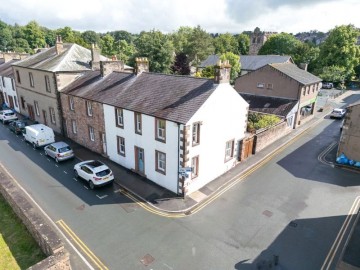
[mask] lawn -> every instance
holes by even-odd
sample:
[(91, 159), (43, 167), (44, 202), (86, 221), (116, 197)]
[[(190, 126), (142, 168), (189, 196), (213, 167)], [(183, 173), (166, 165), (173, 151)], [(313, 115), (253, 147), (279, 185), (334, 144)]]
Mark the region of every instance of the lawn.
[(25, 269), (33, 265), (47, 257), (42, 252), (37, 244), (20, 220), (12, 210), (11, 208), (0, 194), (0, 269), (12, 270), (15, 269)]

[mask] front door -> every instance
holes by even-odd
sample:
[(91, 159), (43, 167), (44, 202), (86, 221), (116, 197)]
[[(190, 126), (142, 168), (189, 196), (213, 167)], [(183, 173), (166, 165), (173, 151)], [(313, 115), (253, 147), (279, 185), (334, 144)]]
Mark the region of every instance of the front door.
[(144, 153), (144, 149), (135, 146), (135, 170), (140, 174), (144, 174), (145, 172), (145, 166)]
[(43, 117), (43, 121), (44, 125), (47, 125), (47, 114), (46, 110), (42, 110)]
[(34, 109), (32, 105), (28, 104), (27, 105), (29, 117), (31, 120), (35, 120)]

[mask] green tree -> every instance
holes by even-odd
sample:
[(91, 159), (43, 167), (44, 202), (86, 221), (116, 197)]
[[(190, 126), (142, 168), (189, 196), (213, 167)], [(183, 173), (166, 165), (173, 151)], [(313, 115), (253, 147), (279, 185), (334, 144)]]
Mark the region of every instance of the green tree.
[(115, 42), (117, 42), (121, 40), (124, 40), (128, 43), (126, 44), (131, 44), (134, 40), (134, 36), (130, 33), (126, 31), (122, 30), (118, 30), (120, 31), (114, 31), (106, 33), (109, 34), (114, 37)]
[(319, 74), (319, 75), (324, 81), (337, 82), (343, 82), (345, 79), (347, 75), (347, 72), (345, 68), (344, 67), (334, 66), (327, 66), (322, 69), (322, 73)]
[(174, 63), (171, 67), (171, 70), (173, 74), (182, 75), (190, 75), (190, 69), (189, 65), (188, 58), (185, 53), (180, 53), (176, 55)]
[(214, 48), (212, 43), (213, 39), (210, 34), (209, 34), (199, 26), (198, 26), (193, 29), (193, 30), (189, 39), (189, 43), (187, 45), (184, 49), (184, 51), (188, 56), (190, 61), (194, 62), (195, 65), (199, 64), (202, 61), (206, 59), (209, 55), (214, 53)]
[(231, 69), (230, 78), (231, 82), (232, 82), (237, 78), (241, 68), (240, 60), (240, 56), (231, 52), (226, 52), (220, 56), (221, 61), (228, 60), (230, 65), (231, 65)]
[(208, 66), (204, 68), (201, 72), (197, 73), (196, 77), (210, 78), (214, 78), (215, 73), (215, 69), (214, 66)]
[(118, 40), (120, 41), (115, 42), (114, 46), (117, 47), (116, 52), (116, 54), (119, 60), (121, 60), (125, 63), (129, 63), (129, 59), (136, 53), (136, 49), (134, 45), (132, 43), (128, 44), (126, 40)]
[(282, 120), (278, 117), (279, 116), (273, 115), (264, 114), (258, 113), (250, 112), (248, 116), (248, 125), (247, 127), (248, 131), (252, 131), (257, 130), (264, 128), (268, 128), (276, 124)]
[(246, 34), (243, 33), (237, 36), (238, 47), (238, 50), (241, 56), (242, 55), (247, 55), (249, 53), (250, 43), (250, 37)]
[(0, 20), (0, 51), (3, 51), (12, 50), (12, 46), (13, 42), (12, 33), (9, 27), (4, 23), (3, 24)]
[(189, 27), (180, 27), (177, 31), (170, 35), (175, 51), (176, 54), (184, 53), (188, 54), (190, 50), (189, 46), (191, 35), (192, 37), (193, 32), (193, 28)]
[(313, 43), (300, 43), (296, 48), (292, 56), (295, 63), (308, 63), (309, 65), (309, 71), (313, 69), (314, 68), (310, 68), (319, 56), (319, 52), (320, 52), (319, 48), (311, 44)]
[(27, 41), (31, 49), (37, 48), (41, 48), (45, 47), (46, 43), (45, 41), (45, 37), (44, 33), (39, 25), (36, 21), (31, 21), (25, 26), (24, 31), (24, 37)]
[(46, 43), (49, 47), (53, 47), (55, 45), (56, 39), (56, 31), (45, 28), (43, 30), (45, 34), (44, 33), (45, 37), (45, 41)]
[(101, 50), (102, 54), (107, 55), (105, 56), (111, 57), (116, 54), (115, 41), (113, 37), (109, 34), (107, 34), (101, 38)]
[(59, 29), (56, 31), (58, 36), (59, 34), (62, 38), (62, 41), (65, 42), (70, 43), (74, 43), (75, 41), (75, 36), (73, 31), (71, 27), (67, 26)]
[(88, 44), (96, 44), (100, 45), (101, 39), (100, 40), (100, 35), (96, 33), (97, 32), (90, 30), (88, 30), (81, 33), (81, 37), (87, 45)]
[(236, 38), (232, 35), (229, 33), (224, 33), (226, 34), (221, 34), (217, 37), (215, 38), (213, 43), (215, 48), (215, 54), (222, 54), (227, 52), (231, 52), (235, 54), (239, 54), (238, 46), (238, 42)]
[(354, 68), (360, 63), (360, 47), (356, 45), (357, 39), (359, 35), (359, 31), (352, 25), (341, 25), (343, 26), (338, 26), (331, 30), (329, 35), (325, 42), (320, 46), (319, 63), (320, 67), (324, 68), (327, 67), (335, 66), (346, 69), (346, 78), (349, 79), (355, 74)]
[(160, 31), (153, 30), (149, 32), (142, 31), (138, 38), (134, 41), (137, 52), (136, 56), (141, 57), (147, 57), (149, 61), (149, 69), (153, 72), (170, 73), (170, 67), (173, 62), (173, 56), (174, 48), (172, 43), (169, 37), (161, 33)]
[(261, 55), (269, 55), (273, 54), (278, 55), (289, 55), (293, 56), (298, 46), (300, 46), (301, 42), (302, 41), (297, 40), (293, 35), (285, 33), (281, 33), (279, 34), (275, 34), (270, 36), (269, 38), (261, 48), (258, 54)]

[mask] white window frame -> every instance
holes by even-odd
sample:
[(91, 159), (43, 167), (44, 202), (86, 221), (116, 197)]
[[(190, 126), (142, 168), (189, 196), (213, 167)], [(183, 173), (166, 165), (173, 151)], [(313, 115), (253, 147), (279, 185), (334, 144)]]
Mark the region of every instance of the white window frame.
[(122, 108), (115, 108), (116, 118), (116, 126), (121, 127), (125, 126), (124, 125), (123, 110)]
[(87, 115), (89, 116), (93, 116), (93, 114), (92, 103), (90, 101), (86, 101)]
[(51, 92), (50, 79), (48, 75), (45, 75), (45, 80), (46, 92), (52, 93)]
[(119, 155), (124, 156), (125, 156), (126, 152), (125, 151), (125, 138), (120, 136), (117, 136), (118, 153)]
[(234, 140), (230, 140), (226, 142), (225, 153), (225, 162), (233, 158), (234, 156)]
[(34, 85), (34, 80), (32, 72), (29, 72), (29, 77), (30, 85), (33, 89)]
[(257, 83), (257, 88), (264, 88), (265, 87), (265, 83)]
[(69, 107), (71, 111), (74, 111), (74, 100), (73, 96), (69, 96)]
[(141, 113), (135, 113), (135, 131), (136, 133), (141, 135), (142, 133), (142, 117)]
[(91, 141), (95, 141), (95, 131), (93, 127), (91, 126), (89, 126), (89, 137)]
[(71, 120), (72, 128), (72, 130), (73, 134), (77, 134), (77, 125), (76, 120)]
[(56, 120), (55, 111), (53, 107), (49, 107), (50, 117), (51, 123), (56, 124)]
[(196, 156), (192, 158), (192, 162), (191, 164), (192, 168), (191, 177), (193, 179), (199, 176), (199, 156)]
[[(166, 120), (162, 119), (156, 119), (156, 139), (157, 139), (161, 141), (165, 141), (166, 139)], [(165, 124), (163, 125), (165, 126), (161, 127), (161, 123)]]
[(156, 150), (156, 163), (157, 161), (156, 167), (156, 171), (160, 172), (161, 173), (166, 174), (166, 153), (161, 152)]
[(37, 101), (34, 101), (35, 112), (37, 116), (40, 116), (39, 106)]
[(200, 143), (200, 132), (201, 122), (195, 122), (197, 123), (193, 123), (192, 130), (192, 144), (193, 146), (201, 144)]

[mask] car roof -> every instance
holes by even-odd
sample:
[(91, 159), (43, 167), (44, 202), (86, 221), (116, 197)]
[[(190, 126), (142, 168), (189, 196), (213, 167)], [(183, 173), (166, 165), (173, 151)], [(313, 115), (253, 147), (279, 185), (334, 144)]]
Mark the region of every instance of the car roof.
[(11, 110), (7, 109), (8, 110), (2, 110), (3, 113), (15, 113)]
[(62, 142), (57, 142), (50, 144), (53, 146), (57, 148), (60, 148), (70, 146), (64, 142), (60, 141)]
[(85, 165), (92, 169), (95, 172), (101, 171), (106, 169), (110, 169), (105, 164), (100, 161), (96, 160), (91, 160), (83, 162), (83, 165)]

